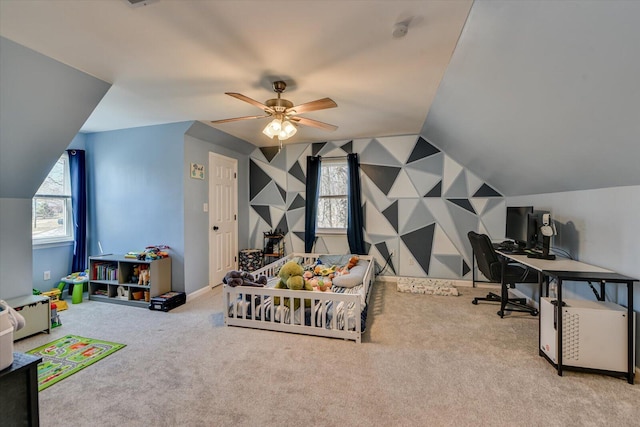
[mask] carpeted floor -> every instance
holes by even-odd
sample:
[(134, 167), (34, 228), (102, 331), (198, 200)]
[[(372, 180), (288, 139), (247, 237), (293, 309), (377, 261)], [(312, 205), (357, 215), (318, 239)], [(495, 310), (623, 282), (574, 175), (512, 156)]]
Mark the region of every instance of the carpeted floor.
[(63, 325), (49, 335), (41, 334), (16, 342), (16, 351), (25, 351), (69, 333), (127, 344), (125, 348), (40, 393), (40, 421), (42, 426), (267, 426), (294, 425), (329, 426), (554, 426), (637, 425), (640, 415), (640, 387), (615, 378), (569, 371), (562, 378), (537, 352), (538, 317), (517, 313), (500, 320), (495, 304), (471, 305), (472, 298), (487, 293), (483, 289), (459, 288), (461, 296), (435, 296), (395, 292), (395, 283), (377, 283), (373, 289), (366, 333), (361, 344), (339, 340), (223, 326), (221, 289), (215, 289), (167, 313), (85, 300), (60, 313)]

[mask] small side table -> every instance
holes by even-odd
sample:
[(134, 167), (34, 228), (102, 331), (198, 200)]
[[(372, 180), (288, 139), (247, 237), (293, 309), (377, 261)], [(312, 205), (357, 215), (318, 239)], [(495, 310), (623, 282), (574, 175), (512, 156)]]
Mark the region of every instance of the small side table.
[(37, 369), (38, 364), (42, 361), (41, 357), (23, 353), (13, 352), (14, 359), (13, 364), (0, 372), (0, 416), (5, 420), (9, 420), (11, 425), (18, 425), (39, 426), (38, 380)]
[(85, 284), (89, 282), (89, 276), (87, 275), (79, 276), (78, 273), (72, 273), (74, 274), (61, 278), (59, 283), (58, 288), (61, 292), (61, 297), (65, 287), (68, 283), (68, 292), (71, 297), (72, 295), (72, 304), (82, 303), (82, 295), (84, 291)]

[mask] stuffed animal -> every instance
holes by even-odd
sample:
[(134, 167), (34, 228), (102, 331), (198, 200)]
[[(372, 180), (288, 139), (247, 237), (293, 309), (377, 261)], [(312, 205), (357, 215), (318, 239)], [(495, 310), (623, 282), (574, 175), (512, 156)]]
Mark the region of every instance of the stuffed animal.
[(139, 273), (138, 284), (141, 285), (148, 285), (150, 281), (150, 271), (147, 269), (141, 269)]
[(278, 274), (280, 279), (275, 288), (285, 289), (300, 290), (304, 289), (309, 290), (313, 289), (310, 286), (306, 285), (303, 277), (304, 271), (303, 267), (294, 261), (289, 261), (283, 265)]
[(338, 268), (336, 271), (337, 275), (342, 275), (349, 274), (349, 271), (358, 264), (359, 260), (359, 258), (356, 254), (349, 259), (349, 260), (347, 264), (341, 268)]
[(336, 265), (330, 266), (325, 265), (321, 264), (318, 264), (314, 269), (314, 271), (315, 275), (324, 276), (329, 276), (334, 274), (336, 269)]
[(331, 288), (332, 284), (331, 280), (323, 279), (319, 279), (317, 282), (316, 288), (317, 290), (322, 292), (329, 291)]
[[(310, 283), (310, 281), (305, 281), (303, 276), (304, 272), (304, 268), (294, 261), (289, 261), (282, 266), (278, 274), (280, 279), (274, 288), (280, 289), (303, 290), (312, 291), (313, 287)], [(294, 299), (294, 309), (298, 308), (300, 304), (300, 299)], [(284, 305), (288, 307), (290, 306), (290, 298), (284, 298)], [(274, 305), (280, 305), (280, 297), (274, 297)], [(305, 300), (305, 306), (310, 308), (311, 301), (309, 300)]]
[(227, 273), (223, 279), (223, 283), (233, 287), (240, 286), (263, 287), (267, 284), (267, 280), (266, 276), (262, 275), (256, 280), (252, 274), (242, 271), (232, 270), (227, 272)]

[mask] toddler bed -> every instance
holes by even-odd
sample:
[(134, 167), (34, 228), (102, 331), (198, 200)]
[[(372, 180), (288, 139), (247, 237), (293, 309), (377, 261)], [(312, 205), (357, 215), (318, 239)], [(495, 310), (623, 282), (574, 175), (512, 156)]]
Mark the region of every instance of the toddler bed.
[(252, 273), (256, 278), (264, 274), (268, 279), (267, 287), (236, 286), (223, 285), (223, 302), (226, 307), (224, 320), (227, 326), (236, 326), (345, 339), (361, 343), (361, 335), (364, 331), (370, 288), (374, 280), (374, 265), (373, 258), (369, 256), (359, 256), (358, 264), (346, 275), (334, 279), (331, 291), (324, 292), (273, 288), (279, 279), (278, 274), (281, 267), (289, 261), (294, 260), (304, 267), (316, 264), (318, 260), (327, 265), (339, 265), (351, 255), (307, 254), (298, 254), (294, 253), (278, 260)]

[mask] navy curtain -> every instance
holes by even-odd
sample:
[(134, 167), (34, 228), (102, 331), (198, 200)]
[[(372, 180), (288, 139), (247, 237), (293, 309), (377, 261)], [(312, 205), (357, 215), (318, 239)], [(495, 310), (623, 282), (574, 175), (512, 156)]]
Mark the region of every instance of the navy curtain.
[(308, 156), (307, 159), (306, 196), (305, 215), (305, 252), (311, 254), (315, 240), (317, 208), (319, 191), (319, 185), (321, 157), (319, 156)]
[(68, 150), (71, 185), (74, 234), (74, 248), (71, 272), (81, 272), (87, 269), (86, 244), (86, 234), (87, 230), (86, 223), (86, 185), (85, 162), (85, 150)]
[(348, 208), (347, 231), (347, 237), (350, 250), (352, 254), (366, 255), (364, 243), (364, 237), (363, 228), (364, 224), (361, 197), (361, 192), (358, 155), (357, 153), (352, 153), (347, 155), (348, 173)]

